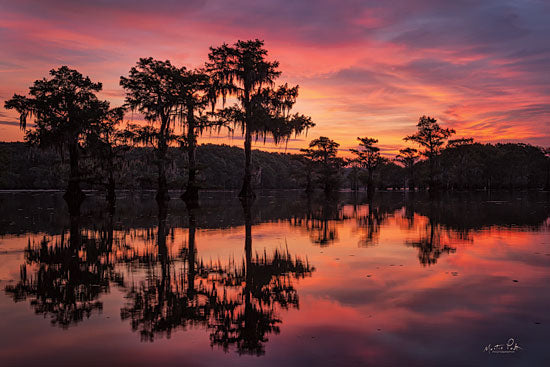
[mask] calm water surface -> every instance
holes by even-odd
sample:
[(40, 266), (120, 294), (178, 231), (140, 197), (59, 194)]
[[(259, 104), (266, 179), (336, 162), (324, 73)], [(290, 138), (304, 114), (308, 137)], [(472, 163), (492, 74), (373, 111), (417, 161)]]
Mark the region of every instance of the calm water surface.
[[(264, 192), (249, 208), (241, 206), (234, 193), (203, 193), (201, 209), (190, 211), (176, 198), (160, 209), (150, 194), (120, 194), (116, 211), (110, 215), (102, 198), (90, 196), (77, 213), (69, 214), (60, 193), (5, 193), (0, 193), (0, 366), (161, 366), (367, 366), (550, 366), (550, 196), (544, 193), (454, 194), (430, 201), (423, 194), (379, 193), (371, 202), (361, 194), (342, 193), (337, 199), (307, 198), (296, 192)], [(512, 337), (519, 348), (512, 353), (487, 353), (486, 346), (506, 343)]]

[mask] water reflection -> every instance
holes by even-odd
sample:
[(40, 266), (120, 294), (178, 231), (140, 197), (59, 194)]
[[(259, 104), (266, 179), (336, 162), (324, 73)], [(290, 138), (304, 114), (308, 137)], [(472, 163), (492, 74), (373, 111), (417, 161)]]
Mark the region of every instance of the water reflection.
[[(182, 202), (175, 200), (160, 206), (146, 194), (122, 197), (114, 213), (99, 199), (90, 198), (77, 210), (68, 211), (55, 195), (42, 194), (30, 198), (16, 194), (2, 197), (0, 232), (2, 243), (15, 243), (16, 238), (26, 238), (21, 261), (5, 263), (1, 274), (16, 274), (3, 285), (5, 295), (18, 304), (24, 303), (62, 329), (79, 329), (86, 334), (87, 319), (100, 319), (106, 302), (118, 298), (117, 310), (127, 333), (137, 340), (162, 344), (159, 340), (199, 330), (207, 336), (210, 347), (237, 355), (265, 356), (267, 345), (279, 334), (285, 339), (284, 329), (296, 324), (295, 312), (314, 323), (326, 316), (323, 309), (310, 308), (312, 297), (330, 309), (338, 308), (326, 300), (351, 307), (358, 323), (370, 318), (373, 309), (389, 306), (382, 299), (395, 296), (395, 317), (403, 319), (402, 313), (429, 308), (431, 313), (447, 307), (419, 295), (430, 292), (432, 285), (411, 289), (407, 278), (418, 276), (418, 269), (436, 272), (443, 261), (447, 274), (462, 275), (458, 270), (480, 262), (465, 255), (477, 246), (478, 256), (485, 259), (483, 265), (494, 270), (492, 274), (479, 275), (469, 288), (474, 294), (487, 280), (500, 287), (509, 258), (492, 259), (489, 251), (500, 251), (496, 245), (487, 246), (486, 239), (500, 239), (504, 231), (522, 241), (521, 233), (545, 233), (550, 230), (550, 202), (546, 196), (537, 194), (464, 194), (444, 196), (435, 201), (420, 194), (391, 193), (370, 197), (348, 192), (329, 199), (292, 193), (267, 193), (251, 205), (232, 199), (232, 195), (220, 193), (204, 198), (202, 208), (187, 208)], [(514, 250), (513, 257), (522, 261), (518, 268), (547, 266), (547, 252)], [(467, 310), (475, 302), (464, 294), (459, 300)], [(300, 308), (304, 292), (310, 298), (308, 312)], [(454, 287), (440, 298), (466, 291), (461, 287)], [(343, 326), (350, 315), (341, 310)], [(513, 291), (508, 288), (497, 288), (502, 295)], [(365, 255), (362, 261), (343, 257)], [(412, 260), (406, 269), (405, 256)], [(353, 335), (363, 332), (353, 329)]]
[[(127, 304), (121, 311), (121, 320), (130, 320), (133, 331), (139, 331), (142, 341), (153, 341), (156, 336), (163, 335), (169, 337), (173, 331), (192, 325), (207, 325), (211, 301), (215, 297), (216, 289), (208, 285), (209, 274), (217, 271), (212, 267), (204, 266), (202, 262), (198, 263), (195, 244), (196, 221), (193, 209), (189, 209), (189, 235), (187, 248), (181, 248), (176, 255), (170, 254), (166, 240), (168, 233), (167, 222), (167, 208), (164, 203), (159, 203), (156, 248), (142, 253), (135, 252), (132, 256), (126, 256), (125, 260), (130, 263), (136, 262), (146, 270), (146, 279), (124, 286), (127, 290)], [(177, 264), (184, 265), (176, 270)]]
[(243, 203), (243, 209), (245, 221), (245, 259), (241, 262), (232, 262), (225, 268), (219, 270), (218, 277), (213, 280), (223, 292), (223, 297), (215, 300), (212, 322), (208, 325), (213, 329), (210, 338), (212, 345), (219, 345), (226, 351), (231, 345), (235, 345), (238, 354), (250, 354), (261, 355), (265, 353), (264, 344), (268, 341), (267, 336), (272, 333), (279, 334), (279, 324), (283, 322), (278, 315), (280, 309), (297, 308), (299, 304), (298, 294), (293, 284), (293, 280), (311, 275), (314, 269), (308, 262), (296, 257), (292, 257), (288, 251), (284, 252), (276, 249), (271, 256), (265, 252), (261, 255), (253, 255), (251, 203)]
[[(378, 244), (381, 226), (399, 210), (401, 209), (402, 203), (397, 201), (387, 200), (379, 200), (375, 202), (372, 197), (367, 197), (367, 202), (363, 201), (359, 208), (357, 204), (354, 204), (354, 215), (357, 219), (357, 224), (359, 228), (359, 239), (358, 243), (360, 247), (369, 247)], [(357, 200), (356, 196), (354, 199)]]
[(95, 230), (82, 231), (78, 209), (70, 215), (70, 226), (68, 234), (64, 231), (60, 236), (45, 236), (39, 241), (29, 239), (27, 247), (24, 251), (26, 262), (20, 266), (20, 279), (16, 285), (7, 285), (5, 291), (17, 302), (28, 300), (35, 312), (50, 318), (52, 324), (66, 328), (87, 318), (93, 313), (102, 310), (102, 304), (99, 300), (100, 295), (109, 291), (111, 283), (120, 284), (124, 281), (114, 270), (113, 245), (113, 235), (112, 220), (106, 227)]
[(348, 219), (342, 210), (343, 206), (337, 195), (328, 197), (322, 196), (313, 197), (312, 195), (306, 195), (305, 202), (306, 211), (297, 211), (291, 214), (290, 223), (295, 226), (303, 228), (310, 233), (310, 238), (312, 242), (322, 247), (330, 245), (337, 241), (338, 237), (337, 223), (341, 222)]

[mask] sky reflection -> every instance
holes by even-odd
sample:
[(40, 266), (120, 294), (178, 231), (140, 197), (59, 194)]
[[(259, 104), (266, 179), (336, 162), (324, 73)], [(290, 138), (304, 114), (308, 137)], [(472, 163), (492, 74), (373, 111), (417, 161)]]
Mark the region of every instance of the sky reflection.
[[(545, 343), (550, 335), (548, 273), (550, 262), (550, 203), (547, 197), (508, 194), (449, 196), (432, 203), (421, 195), (382, 193), (370, 202), (362, 197), (344, 193), (334, 203), (295, 194), (266, 193), (250, 208), (244, 208), (230, 195), (205, 193), (202, 209), (188, 212), (178, 200), (159, 211), (152, 197), (123, 197), (113, 218), (103, 213), (99, 199), (89, 198), (78, 217), (68, 215), (55, 194), (41, 194), (26, 202), (17, 194), (2, 194), (0, 304), (2, 329), (0, 359), (4, 365), (32, 365), (46, 357), (57, 365), (131, 364), (165, 363), (169, 365), (248, 365), (260, 361), (266, 365), (450, 365), (533, 365), (549, 358)], [(513, 336), (525, 350), (509, 356), (483, 354), (484, 346), (504, 342)], [(477, 213), (473, 219), (456, 221), (456, 211)], [(28, 217), (29, 222), (15, 220)]]

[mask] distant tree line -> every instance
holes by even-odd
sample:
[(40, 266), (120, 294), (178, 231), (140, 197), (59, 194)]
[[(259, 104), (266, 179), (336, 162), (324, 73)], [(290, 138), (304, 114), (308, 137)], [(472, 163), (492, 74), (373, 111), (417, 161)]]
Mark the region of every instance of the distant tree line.
[[(246, 200), (254, 198), (254, 188), (303, 188), (307, 193), (321, 187), (327, 195), (343, 187), (359, 190), (364, 187), (371, 197), (377, 188), (427, 189), (431, 192), (445, 190), (550, 188), (550, 150), (526, 144), (479, 144), (468, 138), (452, 139), (455, 130), (441, 127), (433, 117), (423, 116), (419, 119), (416, 132), (403, 139), (417, 146), (404, 148), (392, 159), (382, 155), (376, 137), (358, 137), (357, 149), (350, 149), (353, 158), (338, 157), (339, 144), (328, 137), (315, 138), (299, 155), (252, 152), (252, 141), (271, 139), (277, 144), (303, 133), (315, 126), (310, 117), (291, 112), (298, 95), (298, 87), (275, 83), (281, 74), (278, 61), (269, 61), (262, 40), (251, 40), (211, 47), (207, 62), (200, 68), (191, 69), (151, 58), (141, 58), (119, 82), (126, 93), (125, 105), (114, 108), (97, 96), (103, 85), (65, 66), (50, 71), (50, 77), (34, 81), (27, 96), (16, 94), (5, 103), (5, 108), (17, 110), (27, 144), (43, 149), (41, 154), (35, 148), (23, 153), (18, 145), (3, 145), (0, 156), (5, 168), (0, 175), (0, 188), (59, 188), (65, 183), (67, 200), (79, 205), (83, 198), (82, 187), (104, 188), (109, 202), (114, 205), (117, 188), (156, 188), (158, 202), (169, 200), (168, 188), (182, 189), (182, 197), (190, 207), (198, 205), (199, 188), (240, 188), (239, 197)], [(240, 132), (244, 139), (244, 151), (226, 146), (198, 145), (198, 139), (204, 132), (222, 129)], [(137, 112), (146, 120), (145, 124), (123, 123), (128, 110)], [(229, 96), (234, 103), (230, 106), (226, 103)], [(28, 129), (29, 118), (35, 124)]]
[[(424, 160), (410, 158), (405, 148), (396, 160), (382, 159), (369, 179), (368, 172), (355, 162), (347, 162), (343, 158), (329, 160), (326, 166), (318, 166), (303, 154), (275, 153), (252, 149), (251, 157), (253, 166), (260, 168), (252, 180), (252, 185), (258, 189), (296, 189), (312, 191), (334, 185), (338, 188), (367, 190), (370, 180), (374, 189), (401, 189), (411, 187), (425, 191), (429, 186), (429, 164)], [(441, 150), (438, 178), (441, 182), (442, 190), (544, 189), (547, 185), (549, 161), (544, 149), (532, 145), (519, 143), (493, 144), (469, 143), (458, 145), (452, 145)], [(0, 189), (65, 189), (68, 168), (56, 151), (51, 149), (46, 150), (29, 147), (23, 143), (0, 143)], [(204, 144), (197, 146), (197, 184), (203, 189), (215, 189), (238, 190), (242, 183), (241, 168), (245, 162), (243, 148), (225, 145)], [(114, 172), (118, 189), (135, 190), (146, 189), (153, 190), (157, 188), (157, 170), (153, 148), (120, 146), (120, 164)], [(168, 152), (171, 162), (167, 170), (167, 184), (169, 189), (177, 190), (185, 187), (188, 173), (188, 160), (178, 147), (169, 147)], [(82, 184), (85, 189), (103, 189), (102, 176), (97, 176), (92, 160), (82, 163)]]
[(392, 159), (381, 155), (377, 139), (369, 137), (358, 137), (358, 149), (350, 149), (353, 158), (338, 158), (338, 143), (324, 136), (310, 142), (309, 149), (302, 149), (303, 158), (306, 162), (306, 191), (311, 191), (314, 181), (328, 193), (340, 187), (349, 187), (353, 190), (358, 190), (363, 187), (371, 197), (376, 188), (389, 189), (427, 190), (433, 192), (452, 190), (543, 189), (550, 192), (550, 148), (544, 148), (522, 143), (508, 143), (486, 144), (474, 142), (473, 138), (450, 138), (456, 131), (448, 128), (442, 128), (433, 117), (421, 116), (417, 125), (417, 133), (404, 137), (404, 141), (416, 143), (420, 149), (409, 147), (400, 149), (398, 154)]
[[(46, 150), (28, 146), (20, 141), (12, 143), (0, 143), (0, 163), (4, 169), (0, 171), (0, 189), (63, 189), (67, 186), (65, 181), (68, 174), (68, 168), (61, 157), (52, 149)], [(197, 185), (204, 189), (238, 190), (242, 184), (242, 167), (244, 163), (244, 153), (242, 148), (225, 145), (203, 144), (196, 147)], [(262, 167), (252, 179), (252, 185), (258, 189), (298, 189), (304, 187), (304, 178), (301, 174), (305, 166), (298, 154), (274, 153), (253, 149), (251, 153), (253, 167)], [(131, 190), (157, 190), (157, 176), (158, 176), (155, 153), (153, 148), (122, 146), (120, 156), (120, 163), (114, 173), (118, 189)], [(179, 190), (187, 184), (189, 161), (179, 147), (168, 147), (167, 156), (171, 163), (166, 167), (167, 187), (171, 190)], [(83, 189), (104, 190), (103, 176), (97, 174), (98, 167), (94, 166), (95, 159), (86, 159), (81, 162), (81, 184)]]

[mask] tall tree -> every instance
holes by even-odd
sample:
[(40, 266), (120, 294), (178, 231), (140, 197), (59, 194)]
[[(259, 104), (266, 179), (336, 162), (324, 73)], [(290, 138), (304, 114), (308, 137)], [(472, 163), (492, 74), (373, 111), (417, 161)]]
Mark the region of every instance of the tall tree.
[(126, 139), (125, 134), (118, 127), (123, 120), (124, 114), (124, 107), (109, 109), (102, 119), (93, 124), (92, 128), (92, 132), (89, 136), (86, 143), (97, 165), (93, 170), (99, 174), (98, 181), (105, 185), (107, 193), (106, 197), (113, 210), (116, 198), (115, 188), (116, 190), (116, 178), (117, 172), (120, 172), (124, 153), (129, 147), (124, 143)]
[(243, 198), (253, 198), (254, 194), (251, 184), (252, 173), (251, 162), (251, 146), (253, 137), (265, 139), (271, 135), (275, 143), (286, 140), (293, 134), (298, 135), (315, 125), (310, 118), (299, 114), (290, 114), (291, 109), (295, 103), (298, 95), (298, 86), (290, 87), (286, 84), (275, 88), (275, 81), (282, 73), (278, 70), (279, 62), (267, 60), (267, 51), (264, 47), (264, 41), (257, 40), (239, 41), (231, 46), (225, 43), (217, 48), (210, 47), (209, 60), (206, 68), (211, 74), (218, 96), (222, 97), (224, 106), (227, 96), (236, 96), (237, 103), (230, 107), (225, 107), (219, 111), (220, 120), (232, 123), (240, 127), (245, 139), (245, 162), (243, 183), (239, 196)]
[[(96, 95), (102, 88), (102, 84), (92, 82), (89, 77), (85, 77), (77, 71), (63, 66), (58, 69), (50, 69), (50, 77), (35, 81), (29, 89), (29, 96), (15, 94), (11, 99), (5, 102), (5, 109), (15, 109), (20, 115), (20, 127), (26, 131), (25, 140), (30, 143), (42, 147), (56, 147), (61, 154), (68, 150), (70, 169), (70, 173), (68, 185), (65, 197), (68, 201), (77, 202), (81, 201), (84, 196), (80, 187), (81, 175), (79, 163), (83, 143), (87, 137), (94, 122), (100, 121), (109, 109), (109, 103), (98, 99)], [(28, 117), (33, 118), (36, 127), (34, 129), (26, 130)]]
[(455, 133), (455, 130), (447, 128), (443, 128), (438, 124), (436, 119), (428, 116), (421, 116), (417, 125), (417, 133), (407, 136), (403, 139), (406, 141), (413, 141), (425, 148), (421, 153), (423, 155), (428, 158), (429, 168), (429, 188), (432, 192), (437, 190), (436, 171), (437, 157), (439, 156), (441, 149), (445, 142), (451, 135)]
[(329, 193), (338, 188), (340, 169), (343, 163), (343, 160), (337, 156), (339, 144), (327, 137), (321, 137), (311, 141), (308, 149), (300, 149), (304, 154), (304, 156), (317, 166), (319, 171), (319, 175), (323, 185), (325, 193)]
[(408, 180), (408, 186), (409, 190), (414, 191), (415, 189), (415, 182), (414, 169), (415, 165), (419, 158), (418, 150), (416, 149), (408, 147), (399, 150), (399, 154), (395, 156), (395, 160), (399, 162), (403, 165), (407, 172)]
[(213, 121), (204, 113), (204, 111), (209, 102), (213, 101), (213, 91), (211, 81), (209, 75), (202, 69), (196, 69), (192, 70), (182, 70), (182, 76), (183, 78), (180, 92), (182, 96), (182, 105), (184, 113), (182, 121), (184, 131), (182, 144), (188, 155), (188, 179), (186, 187), (182, 197), (190, 207), (198, 205), (198, 199), (199, 187), (197, 181), (197, 171), (196, 156), (197, 138), (206, 129), (210, 129), (216, 126), (221, 126), (219, 122)]
[(359, 143), (359, 149), (349, 149), (356, 157), (361, 166), (367, 170), (367, 191), (369, 196), (374, 193), (374, 172), (379, 165), (381, 164), (382, 160), (380, 153), (380, 148), (376, 147), (375, 144), (378, 143), (378, 139), (370, 138), (366, 137), (362, 138), (358, 137)]
[(148, 126), (131, 125), (129, 129), (134, 133), (133, 141), (152, 145), (156, 154), (156, 162), (158, 170), (158, 182), (157, 201), (169, 200), (166, 174), (168, 145), (180, 139), (174, 132), (176, 121), (182, 117), (182, 90), (185, 90), (183, 74), (185, 70), (172, 65), (170, 61), (155, 60), (151, 57), (140, 59), (135, 66), (131, 68), (128, 77), (121, 77), (120, 84), (126, 91), (126, 103), (130, 108), (143, 114), (146, 121), (152, 124)]

